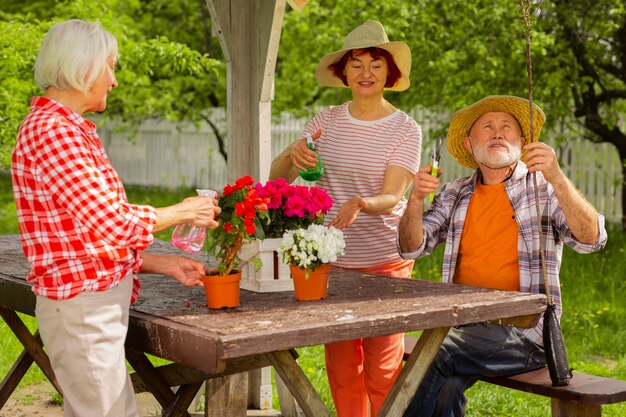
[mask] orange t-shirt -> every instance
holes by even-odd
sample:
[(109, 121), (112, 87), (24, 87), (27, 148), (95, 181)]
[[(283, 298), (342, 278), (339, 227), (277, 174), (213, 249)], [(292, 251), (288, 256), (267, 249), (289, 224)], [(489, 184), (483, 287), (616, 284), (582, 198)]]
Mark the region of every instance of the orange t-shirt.
[(454, 276), (455, 283), (464, 285), (498, 289), (519, 291), (518, 238), (518, 226), (514, 216), (514, 212), (505, 190), (505, 182), (494, 185), (482, 185), (478, 180), (475, 193), (472, 195), (462, 233), (458, 258)]

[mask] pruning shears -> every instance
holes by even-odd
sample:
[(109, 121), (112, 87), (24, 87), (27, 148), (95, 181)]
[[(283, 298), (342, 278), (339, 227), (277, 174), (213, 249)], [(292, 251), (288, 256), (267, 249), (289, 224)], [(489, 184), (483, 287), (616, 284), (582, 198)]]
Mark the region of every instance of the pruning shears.
[[(440, 151), (443, 144), (443, 137), (438, 137), (435, 144), (433, 148), (431, 166), (432, 166), (431, 175), (437, 177), (441, 155)], [(435, 192), (433, 191), (429, 197), (430, 202), (432, 202), (434, 198)]]

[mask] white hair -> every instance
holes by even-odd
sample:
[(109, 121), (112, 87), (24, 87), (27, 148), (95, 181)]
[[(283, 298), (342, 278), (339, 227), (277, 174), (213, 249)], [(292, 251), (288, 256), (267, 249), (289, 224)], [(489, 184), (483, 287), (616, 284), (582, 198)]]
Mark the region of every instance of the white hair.
[(117, 58), (118, 46), (116, 39), (112, 34), (101, 27), (99, 23), (94, 23), (76, 19), (55, 24), (48, 32), (40, 48), (34, 67), (35, 81), (42, 90), (52, 87), (63, 89), (75, 89), (87, 93), (91, 87), (105, 69), (111, 57)]

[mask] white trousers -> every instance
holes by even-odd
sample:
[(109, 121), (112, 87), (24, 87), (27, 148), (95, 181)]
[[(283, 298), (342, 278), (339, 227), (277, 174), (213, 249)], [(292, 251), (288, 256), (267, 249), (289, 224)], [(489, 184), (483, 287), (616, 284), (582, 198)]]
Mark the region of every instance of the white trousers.
[(64, 417), (139, 417), (135, 396), (126, 365), (124, 347), (128, 328), (129, 310), (132, 287), (132, 275), (128, 274), (117, 287), (101, 292), (85, 292), (67, 300), (54, 300), (38, 296), (36, 304), (36, 316), (42, 340), (50, 358), (51, 364), (64, 396)]

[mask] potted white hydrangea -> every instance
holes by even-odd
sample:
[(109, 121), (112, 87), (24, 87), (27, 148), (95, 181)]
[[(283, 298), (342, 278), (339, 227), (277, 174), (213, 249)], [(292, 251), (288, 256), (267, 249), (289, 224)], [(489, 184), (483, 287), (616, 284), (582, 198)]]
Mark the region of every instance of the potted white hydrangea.
[[(283, 239), (278, 251), (282, 262), (290, 266), (292, 276), (294, 280), (294, 288), (297, 299), (318, 300), (325, 297), (328, 285), (328, 276), (330, 263), (336, 261), (338, 256), (345, 254), (345, 243), (342, 231), (333, 227), (328, 227), (312, 223), (307, 229), (300, 229), (288, 231), (283, 235)], [(302, 295), (301, 279), (307, 287), (315, 286), (323, 290), (323, 294), (308, 295)]]

